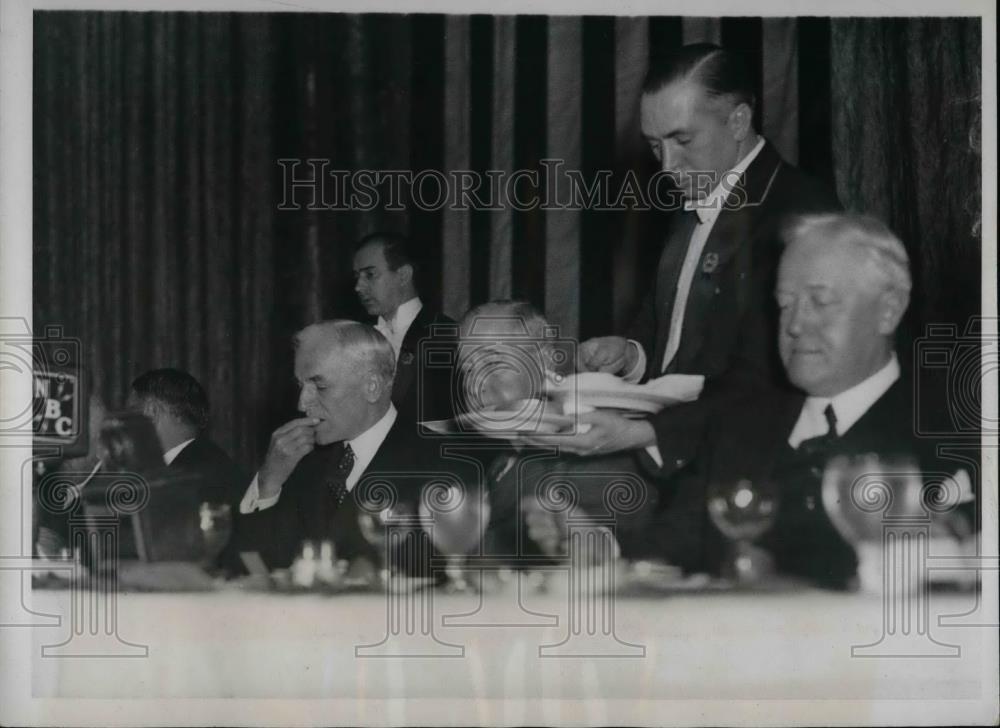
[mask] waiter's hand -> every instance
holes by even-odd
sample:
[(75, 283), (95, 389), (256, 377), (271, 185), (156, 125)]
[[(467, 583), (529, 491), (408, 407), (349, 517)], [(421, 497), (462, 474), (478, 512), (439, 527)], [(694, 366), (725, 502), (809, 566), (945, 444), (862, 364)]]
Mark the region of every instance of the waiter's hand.
[(530, 446), (559, 447), (561, 451), (583, 456), (601, 455), (628, 450), (640, 449), (656, 445), (656, 436), (652, 425), (647, 421), (627, 418), (615, 413), (597, 410), (593, 412), (577, 415), (577, 433), (568, 435), (552, 434), (528, 434), (519, 438), (519, 442)]
[(272, 434), (265, 462), (258, 472), (258, 486), (260, 497), (265, 498), (277, 495), (282, 485), (290, 475), (300, 460), (315, 448), (315, 428), (319, 420), (307, 417), (293, 420), (277, 428)]
[(624, 374), (630, 371), (634, 367), (638, 357), (637, 347), (623, 337), (607, 336), (593, 338), (581, 343), (579, 351), (579, 366), (581, 371), (603, 372), (614, 374)]

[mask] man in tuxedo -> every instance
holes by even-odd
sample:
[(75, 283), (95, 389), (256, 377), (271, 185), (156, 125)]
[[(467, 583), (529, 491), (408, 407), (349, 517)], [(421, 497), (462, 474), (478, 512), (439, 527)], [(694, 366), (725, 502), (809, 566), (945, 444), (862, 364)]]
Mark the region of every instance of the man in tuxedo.
[(956, 461), (941, 461), (934, 448), (937, 443), (916, 437), (913, 382), (902, 372), (894, 348), (894, 333), (908, 305), (911, 285), (908, 258), (901, 241), (874, 218), (838, 214), (804, 215), (790, 227), (778, 274), (776, 298), (780, 310), (779, 353), (790, 381), (799, 391), (748, 399), (743, 405), (718, 415), (711, 425), (694, 473), (681, 481), (655, 532), (668, 559), (694, 570), (717, 568), (725, 544), (707, 516), (706, 491), (709, 483), (772, 483), (778, 490), (777, 519), (761, 543), (773, 553), (778, 569), (835, 588), (851, 584), (858, 564), (853, 549), (834, 528), (824, 508), (820, 486), (825, 467), (833, 456), (873, 453), (892, 462), (908, 462), (926, 472), (954, 472), (960, 502), (947, 522), (957, 538), (967, 535), (975, 525), (974, 500), (968, 474)]
[(377, 232), (364, 237), (358, 245), (353, 262), (356, 294), (368, 314), (378, 318), (375, 327), (391, 343), (396, 359), (396, 371), (391, 398), (404, 421), (411, 423), (421, 420), (445, 419), (453, 414), (448, 370), (441, 367), (426, 367), (421, 360), (422, 347), (436, 334), (435, 327), (456, 324), (450, 318), (425, 306), (419, 297), (417, 283), (419, 268), (406, 238), (395, 233)]
[(182, 370), (171, 368), (161, 368), (145, 372), (132, 382), (129, 400), (129, 406), (142, 412), (152, 421), (164, 453), (163, 460), (171, 471), (182, 471), (196, 475), (203, 484), (202, 501), (220, 504), (234, 504), (246, 478), (226, 452), (206, 435), (210, 414), (209, 403), (205, 390), (193, 376)]
[[(374, 328), (358, 322), (339, 320), (309, 325), (295, 336), (295, 376), (301, 388), (298, 405), (305, 416), (288, 422), (273, 432), (265, 461), (250, 484), (240, 504), (240, 511), (253, 521), (265, 520), (267, 529), (255, 528), (255, 532), (269, 534), (265, 541), (243, 547), (257, 549), (270, 568), (289, 566), (303, 540), (333, 540), (339, 558), (379, 558), (358, 527), (359, 508), (384, 485), (391, 489), (398, 510), (416, 516), (423, 489), (433, 483), (462, 488), (475, 480), (475, 473), (460, 462), (442, 459), (436, 443), (421, 438), (415, 429), (403, 421), (392, 401), (395, 354), (388, 340)], [(425, 571), (429, 564), (414, 559), (410, 568)]]
[(590, 431), (560, 443), (563, 450), (586, 456), (633, 450), (648, 453), (641, 460), (656, 475), (665, 479), (690, 463), (712, 413), (728, 407), (751, 392), (784, 385), (784, 378), (773, 343), (778, 320), (772, 294), (781, 245), (777, 229), (789, 214), (836, 209), (837, 201), (822, 186), (782, 160), (775, 149), (753, 127), (754, 96), (747, 69), (734, 54), (713, 44), (688, 45), (649, 69), (641, 96), (641, 130), (664, 173), (678, 186), (684, 205), (673, 215), (654, 282), (627, 336), (606, 336), (587, 340), (580, 347), (579, 368), (622, 375), (628, 382), (674, 374), (702, 375), (707, 380), (699, 400), (671, 407), (648, 420), (629, 420), (603, 411), (582, 416)]

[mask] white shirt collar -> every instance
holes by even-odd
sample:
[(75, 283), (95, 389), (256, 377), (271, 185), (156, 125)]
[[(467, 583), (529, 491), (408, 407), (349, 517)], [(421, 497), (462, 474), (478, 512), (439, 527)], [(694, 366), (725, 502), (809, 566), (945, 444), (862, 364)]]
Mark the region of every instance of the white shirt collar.
[(828, 405), (832, 405), (836, 419), (837, 434), (842, 435), (848, 431), (900, 377), (900, 367), (895, 352), (889, 361), (878, 371), (858, 384), (830, 398), (807, 396), (798, 421), (793, 429), (788, 441), (793, 448), (797, 447), (803, 440), (827, 433), (828, 429), (824, 412)]
[(377, 324), (377, 328), (383, 328), (398, 335), (404, 335), (419, 313), (422, 308), (422, 302), (419, 297), (414, 297), (399, 305), (394, 314), (387, 319), (380, 315)]
[(191, 438), (182, 442), (163, 453), (163, 457), (164, 463), (169, 466), (176, 458), (189, 444), (193, 442), (195, 438)]
[(344, 443), (352, 448), (355, 460), (353, 467), (345, 482), (346, 489), (350, 492), (363, 474), (379, 449), (397, 418), (397, 409), (391, 404), (383, 417), (368, 429), (353, 439)]
[(746, 170), (759, 154), (765, 143), (764, 137), (760, 136), (755, 146), (728, 172), (723, 177), (712, 191), (704, 200), (696, 201), (685, 201), (684, 209), (688, 211), (695, 211), (701, 223), (706, 223), (715, 219), (721, 211), (723, 204), (735, 185), (736, 180), (743, 176)]

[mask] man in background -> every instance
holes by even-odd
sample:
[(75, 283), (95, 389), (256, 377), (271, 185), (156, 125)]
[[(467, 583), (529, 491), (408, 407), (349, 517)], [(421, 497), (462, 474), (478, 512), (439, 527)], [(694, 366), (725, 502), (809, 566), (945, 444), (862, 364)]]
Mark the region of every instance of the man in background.
[(202, 483), (202, 501), (218, 504), (232, 504), (246, 478), (225, 451), (207, 436), (210, 414), (208, 397), (200, 383), (190, 373), (174, 368), (161, 368), (145, 372), (132, 382), (129, 400), (129, 406), (142, 412), (152, 421), (164, 453), (163, 460), (170, 470), (190, 472), (197, 475)]
[(377, 318), (375, 327), (391, 345), (396, 361), (392, 400), (404, 422), (413, 423), (419, 420), (445, 419), (454, 413), (447, 369), (426, 366), (421, 360), (421, 342), (427, 343), (435, 333), (433, 326), (455, 324), (452, 319), (425, 306), (419, 295), (417, 283), (419, 268), (407, 238), (399, 234), (377, 231), (363, 238), (358, 245), (353, 262), (356, 294), (368, 314)]

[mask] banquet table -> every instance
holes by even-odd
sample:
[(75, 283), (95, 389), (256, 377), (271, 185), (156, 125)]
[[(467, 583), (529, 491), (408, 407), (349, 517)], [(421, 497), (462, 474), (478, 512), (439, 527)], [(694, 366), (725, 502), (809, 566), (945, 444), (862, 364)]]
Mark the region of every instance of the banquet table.
[[(978, 700), (990, 684), (990, 666), (996, 659), (995, 628), (971, 627), (979, 597), (976, 592), (932, 592), (913, 614), (917, 623), (891, 622), (901, 615), (878, 596), (797, 588), (759, 592), (734, 591), (594, 597), (584, 604), (575, 604), (564, 575), (557, 575), (542, 589), (508, 587), (488, 595), (425, 590), (418, 597), (365, 593), (331, 595), (259, 593), (232, 587), (203, 593), (121, 593), (99, 606), (67, 589), (32, 591), (31, 608), (39, 614), (60, 615), (59, 625), (33, 628), (32, 695), (39, 698), (239, 698), (350, 699), (352, 721), (359, 721), (382, 700), (457, 699), (481, 701), (484, 711), (498, 698), (531, 700), (582, 701), (587, 722), (611, 721), (614, 701), (683, 700)], [(91, 646), (72, 652), (82, 643), (74, 625), (83, 625)], [(878, 656), (878, 645), (887, 646), (887, 629), (897, 641)]]

